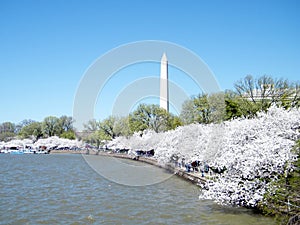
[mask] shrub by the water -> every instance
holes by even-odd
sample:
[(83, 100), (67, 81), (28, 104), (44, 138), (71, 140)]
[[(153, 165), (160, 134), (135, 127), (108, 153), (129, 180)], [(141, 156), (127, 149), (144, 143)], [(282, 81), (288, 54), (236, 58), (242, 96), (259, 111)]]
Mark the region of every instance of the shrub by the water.
[(279, 179), (272, 182), (270, 190), (264, 196), (263, 201), (258, 204), (258, 209), (262, 211), (264, 214), (269, 215), (276, 216), (280, 224), (287, 224), (290, 219), (290, 224), (300, 224), (300, 219), (296, 215), (300, 215), (300, 140), (298, 140), (293, 150), (297, 155), (297, 160), (292, 163), (292, 165), (287, 166), (286, 171), (279, 178)]

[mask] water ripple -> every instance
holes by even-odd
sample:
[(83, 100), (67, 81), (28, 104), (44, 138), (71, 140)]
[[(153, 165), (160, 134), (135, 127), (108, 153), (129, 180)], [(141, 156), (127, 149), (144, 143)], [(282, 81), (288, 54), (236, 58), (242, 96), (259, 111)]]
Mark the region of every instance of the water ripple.
[(0, 179), (0, 224), (118, 224), (202, 224), (215, 225), (220, 224), (229, 225), (241, 224), (241, 220), (245, 225), (256, 224), (274, 224), (274, 220), (251, 213), (252, 211), (241, 208), (224, 207), (219, 206), (210, 201), (198, 200), (199, 188), (176, 177), (172, 177), (164, 182), (148, 186), (136, 187), (120, 185), (107, 180), (99, 175), (91, 169), (80, 155), (11, 155), (1, 154), (0, 159), (1, 170)]

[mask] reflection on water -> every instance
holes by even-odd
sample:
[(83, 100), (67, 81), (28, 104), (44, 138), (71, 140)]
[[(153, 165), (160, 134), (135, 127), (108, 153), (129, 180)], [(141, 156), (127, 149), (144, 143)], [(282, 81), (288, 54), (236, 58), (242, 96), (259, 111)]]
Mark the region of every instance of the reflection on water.
[(175, 174), (173, 174), (161, 169), (162, 168), (155, 167), (149, 164), (140, 162), (141, 161), (126, 160), (118, 158), (106, 156), (101, 156), (101, 157), (93, 155), (82, 155), (85, 160), (91, 168), (92, 168), (99, 174), (105, 178), (116, 183), (125, 185), (130, 186), (139, 186), (152, 185), (166, 180)]
[(113, 182), (102, 177), (89, 167), (81, 155), (7, 155), (1, 154), (0, 159), (1, 170), (0, 177), (0, 224), (209, 224), (220, 224), (227, 225), (243, 224), (247, 225), (260, 224), (275, 224), (273, 220), (256, 214), (248, 209), (219, 206), (210, 201), (198, 200), (199, 188), (185, 181), (173, 176), (163, 182), (152, 185), (135, 187), (122, 185)]

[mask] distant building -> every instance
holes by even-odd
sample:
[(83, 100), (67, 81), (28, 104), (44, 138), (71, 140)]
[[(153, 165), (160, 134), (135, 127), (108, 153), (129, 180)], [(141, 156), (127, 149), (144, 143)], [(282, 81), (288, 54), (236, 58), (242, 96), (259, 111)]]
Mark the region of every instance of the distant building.
[(248, 92), (249, 93), (244, 93), (243, 96), (245, 98), (248, 100), (260, 101), (261, 100), (268, 100), (277, 99), (283, 97), (286, 99), (292, 100), (293, 99), (297, 97), (297, 90), (295, 89), (284, 89), (274, 88), (274, 84), (270, 84), (268, 85), (262, 86), (258, 89), (254, 89)]

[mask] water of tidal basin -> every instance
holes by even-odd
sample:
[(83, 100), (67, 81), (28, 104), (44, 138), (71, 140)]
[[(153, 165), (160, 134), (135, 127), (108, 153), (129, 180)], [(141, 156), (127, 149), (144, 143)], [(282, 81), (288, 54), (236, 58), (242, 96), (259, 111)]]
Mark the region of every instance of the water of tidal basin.
[[(200, 188), (174, 176), (163, 182), (153, 185), (135, 187), (118, 184), (104, 178), (90, 168), (81, 155), (54, 154), (46, 155), (18, 155), (0, 154), (1, 171), (0, 176), (0, 224), (203, 224), (207, 225), (224, 224), (232, 225), (239, 224), (260, 225), (274, 224), (273, 220), (254, 213), (250, 210), (243, 208), (227, 207), (218, 205), (209, 200), (198, 200)], [(160, 173), (166, 173), (162, 169)]]

